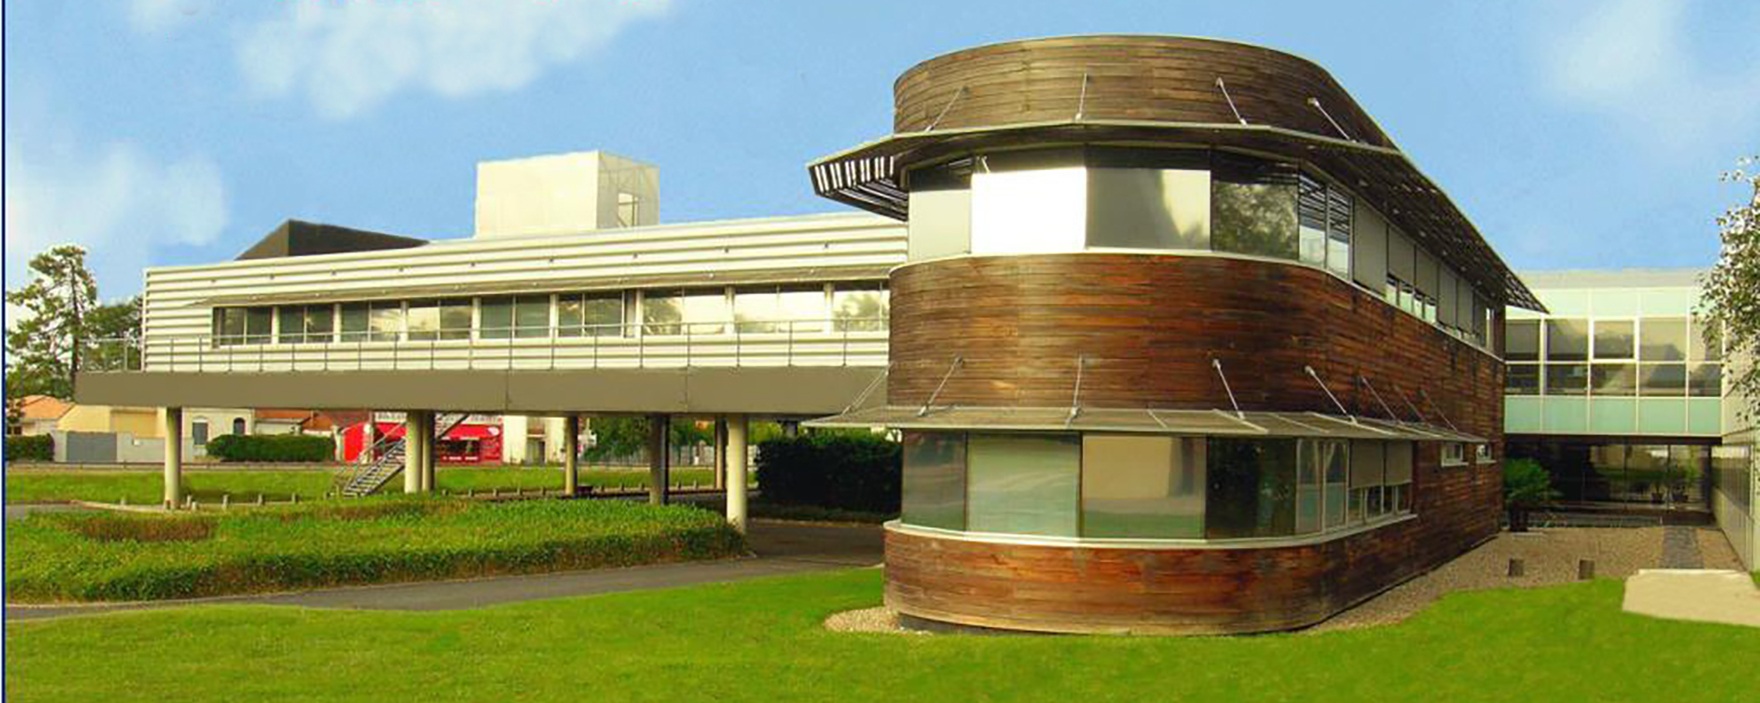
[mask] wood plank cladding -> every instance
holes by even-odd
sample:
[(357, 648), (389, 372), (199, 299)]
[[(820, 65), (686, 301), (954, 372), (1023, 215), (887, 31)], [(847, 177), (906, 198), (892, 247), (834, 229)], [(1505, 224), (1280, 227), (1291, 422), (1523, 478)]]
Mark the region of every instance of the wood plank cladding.
[[(1311, 365), (1350, 412), (1385, 418), (1381, 404), (1356, 377), (1366, 377), (1401, 419), (1424, 419), (1492, 439), (1494, 457), (1502, 458), (1502, 362), (1324, 271), (1299, 264), (1218, 256), (1093, 253), (951, 259), (906, 265), (892, 272), (890, 403), (924, 403), (956, 355), (966, 360), (939, 395), (937, 404), (1066, 407), (1073, 399), (1076, 358), (1087, 356), (1080, 401), (1087, 407), (1229, 408), (1228, 396), (1210, 361), (1219, 359), (1243, 410), (1338, 412), (1304, 368)], [(1440, 564), (1496, 534), (1501, 506), (1500, 462), (1441, 467), (1439, 442), (1416, 444), (1412, 518), (1318, 544), (1258, 549), (1127, 548), (1001, 544), (888, 530), (886, 604), (914, 617), (978, 626), (1046, 631), (1202, 634), (1261, 632), (1308, 626)]]
[(1305, 368), (1311, 366), (1350, 413), (1384, 418), (1388, 412), (1358, 376), (1365, 377), (1398, 418), (1448, 425), (1488, 438), (1501, 436), (1503, 368), (1495, 358), (1321, 270), (1300, 264), (1205, 255), (1077, 253), (1022, 256), (966, 257), (905, 265), (892, 272), (889, 402), (905, 406), (927, 402), (957, 355), (964, 361), (936, 398), (937, 405), (1067, 407), (1075, 397), (1077, 358), (1085, 358), (1080, 396), (1083, 407), (1229, 409), (1230, 397), (1211, 362), (1218, 359), (1242, 410), (1339, 412)]
[(1342, 136), (1308, 100), (1313, 97), (1355, 139), (1379, 146), (1392, 146), (1391, 141), (1325, 70), (1306, 60), (1274, 50), (1231, 42), (1199, 38), (1102, 35), (1015, 41), (962, 50), (930, 59), (907, 70), (894, 84), (895, 133), (991, 126), (1080, 118), (1239, 124), (1216, 82), (1221, 77), (1242, 117), (1251, 124), (1276, 126), (1336, 138)]

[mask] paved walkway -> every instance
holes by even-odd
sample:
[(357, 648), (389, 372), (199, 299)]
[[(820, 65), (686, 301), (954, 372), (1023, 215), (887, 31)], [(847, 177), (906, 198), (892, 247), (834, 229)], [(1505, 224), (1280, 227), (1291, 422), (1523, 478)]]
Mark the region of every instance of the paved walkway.
[(215, 603), (238, 603), (333, 608), (424, 611), (466, 609), (496, 604), (580, 595), (663, 588), (739, 580), (766, 576), (878, 565), (882, 559), (882, 532), (878, 526), (834, 526), (754, 520), (747, 536), (756, 556), (737, 559), (452, 581), (407, 583), (338, 588), (288, 593), (110, 605), (32, 607), (8, 605), (6, 620), (40, 619), (118, 610), (178, 607)]
[(1669, 619), (1720, 623), (1760, 627), (1760, 591), (1748, 573), (1728, 570), (1677, 569), (1645, 569), (1627, 579), (1622, 606), (1623, 611)]
[(1671, 525), (1664, 528), (1661, 566), (1665, 569), (1700, 569), (1704, 567), (1704, 558), (1700, 549), (1697, 535), (1698, 527)]

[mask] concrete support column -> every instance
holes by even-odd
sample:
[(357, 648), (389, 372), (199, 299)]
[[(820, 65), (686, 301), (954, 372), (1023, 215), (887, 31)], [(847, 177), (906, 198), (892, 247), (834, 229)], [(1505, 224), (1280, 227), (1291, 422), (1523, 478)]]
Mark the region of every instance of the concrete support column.
[(665, 505), (669, 498), (669, 486), (670, 450), (669, 441), (670, 417), (666, 415), (651, 415), (649, 419), (650, 431), (649, 443), (650, 463), (649, 503), (653, 505)]
[(728, 418), (724, 416), (718, 416), (715, 420), (714, 445), (715, 459), (713, 477), (713, 488), (720, 490), (725, 489), (727, 473)]
[(744, 533), (747, 527), (747, 450), (748, 420), (745, 414), (726, 416), (726, 472), (725, 489), (727, 521), (739, 532)]
[(422, 432), (421, 413), (410, 411), (406, 412), (403, 443), (404, 453), (404, 491), (407, 495), (420, 493), (422, 489), (422, 452), (420, 439)]
[(572, 497), (578, 493), (579, 483), (579, 456), (580, 452), (579, 439), (581, 432), (580, 415), (572, 413), (566, 416), (563, 443), (564, 454), (563, 461), (564, 472), (563, 483), (563, 491), (565, 495)]
[(422, 481), (421, 490), (425, 493), (432, 493), (435, 488), (436, 457), (437, 441), (435, 434), (437, 430), (436, 423), (436, 414), (429, 411), (420, 412), (422, 428), (421, 441), (422, 450)]
[(174, 509), (183, 503), (183, 491), (181, 483), (183, 420), (183, 409), (179, 407), (165, 408), (162, 431), (164, 441), (163, 497), (167, 507)]

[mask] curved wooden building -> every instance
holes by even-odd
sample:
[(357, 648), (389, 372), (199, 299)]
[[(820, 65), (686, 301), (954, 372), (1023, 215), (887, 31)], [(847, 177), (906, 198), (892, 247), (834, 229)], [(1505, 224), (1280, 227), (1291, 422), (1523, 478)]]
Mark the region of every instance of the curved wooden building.
[(1315, 623), (1478, 544), (1499, 529), (1502, 367), (1498, 331), (1504, 305), (1540, 306), (1468, 221), (1322, 68), (1292, 55), (1232, 42), (1174, 37), (1093, 36), (1011, 42), (954, 52), (912, 67), (895, 83), (895, 134), (811, 164), (819, 194), (909, 222), (909, 262), (893, 271), (887, 406), (853, 408), (818, 425), (901, 429), (905, 443), (903, 515), (888, 527), (886, 604), (920, 620), (984, 627), (1061, 632), (1238, 633), (1290, 629)]

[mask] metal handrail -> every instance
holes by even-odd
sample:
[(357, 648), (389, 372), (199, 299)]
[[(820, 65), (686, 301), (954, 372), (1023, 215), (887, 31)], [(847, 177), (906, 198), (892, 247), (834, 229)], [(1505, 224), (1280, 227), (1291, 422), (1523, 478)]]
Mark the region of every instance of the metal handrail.
[[(212, 334), (149, 340), (93, 339), (88, 372), (189, 371), (367, 370), (374, 367), (398, 370), (546, 368), (602, 368), (627, 359), (635, 368), (764, 365), (766, 358), (790, 367), (818, 360), (833, 365), (850, 366), (853, 343), (885, 341), (886, 317), (835, 317), (787, 320), (657, 321), (536, 327), (519, 325), (440, 330), (336, 330), (324, 335)], [(732, 359), (713, 349), (732, 347)], [(502, 352), (482, 355), (484, 349)]]

